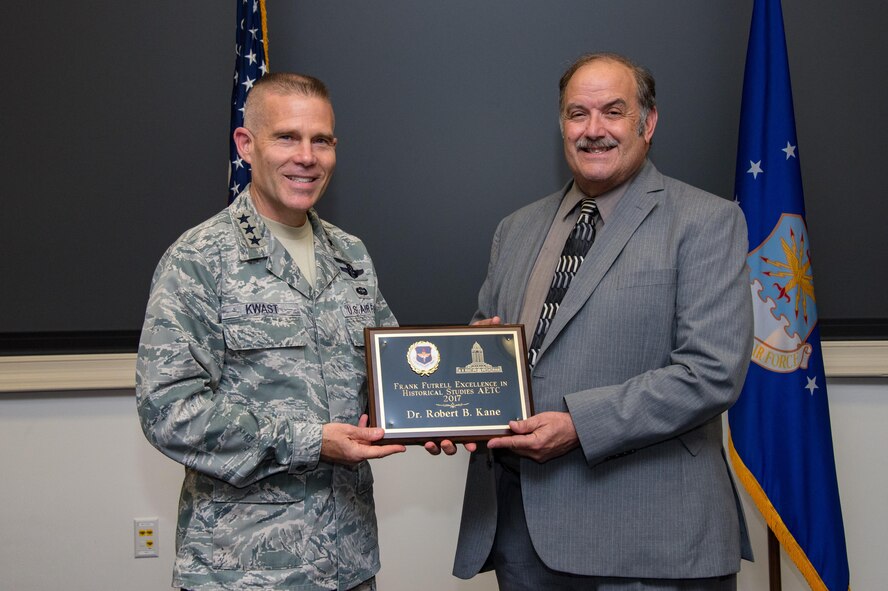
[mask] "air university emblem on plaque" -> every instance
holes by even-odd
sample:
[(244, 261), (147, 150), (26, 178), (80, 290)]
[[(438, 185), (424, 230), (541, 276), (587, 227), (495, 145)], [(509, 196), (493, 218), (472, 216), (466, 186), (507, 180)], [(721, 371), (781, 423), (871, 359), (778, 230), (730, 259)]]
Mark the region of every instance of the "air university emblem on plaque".
[(419, 375), (426, 376), (432, 374), (437, 370), (440, 363), (440, 354), (438, 349), (433, 343), (426, 341), (419, 341), (412, 344), (407, 351), (407, 361), (412, 370)]
[(755, 340), (751, 361), (765, 369), (779, 373), (790, 373), (800, 368), (807, 369), (812, 349), (807, 340), (817, 321), (816, 305), (813, 287), (813, 278), (808, 248), (805, 222), (800, 215), (784, 213), (766, 240), (748, 255), (755, 327)]
[(471, 349), (471, 354), (472, 362), (465, 366), (456, 368), (456, 374), (477, 373), (502, 373), (502, 366), (494, 366), (485, 362), (484, 357), (483, 349), (478, 342), (475, 342)]

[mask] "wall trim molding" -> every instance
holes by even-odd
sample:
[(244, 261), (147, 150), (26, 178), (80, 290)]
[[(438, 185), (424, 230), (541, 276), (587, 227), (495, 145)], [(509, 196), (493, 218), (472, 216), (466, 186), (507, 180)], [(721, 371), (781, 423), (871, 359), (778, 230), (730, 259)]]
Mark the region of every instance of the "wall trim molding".
[(0, 392), (21, 392), (86, 391), (116, 389), (134, 389), (136, 353), (116, 354), (46, 355), (12, 356), (0, 357)]
[(861, 377), (888, 377), (888, 340), (878, 340), (874, 341), (823, 341), (822, 344), (826, 374), (828, 378)]
[[(0, 392), (12, 393), (21, 392), (85, 391), (116, 389), (134, 389), (136, 353), (118, 354), (0, 356)], [(822, 341), (827, 378), (866, 377), (888, 377), (888, 341)]]

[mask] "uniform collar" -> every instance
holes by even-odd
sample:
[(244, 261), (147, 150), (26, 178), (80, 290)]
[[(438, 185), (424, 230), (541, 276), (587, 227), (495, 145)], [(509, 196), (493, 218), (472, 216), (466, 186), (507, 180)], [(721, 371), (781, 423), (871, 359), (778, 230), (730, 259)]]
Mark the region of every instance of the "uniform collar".
[(271, 234), (253, 205), (250, 193), (250, 184), (235, 199), (228, 208), (229, 215), (234, 229), (240, 257), (242, 261), (268, 257)]
[(250, 194), (250, 184), (228, 208), (241, 261), (265, 259), (268, 270), (308, 297), (316, 290), (322, 291), (342, 273), (348, 274), (352, 280), (366, 280), (365, 269), (356, 267), (354, 258), (350, 254), (352, 243), (344, 233), (321, 219), (312, 208), (307, 213), (308, 221), (311, 225), (314, 241), (317, 276), (315, 285), (311, 286), (293, 262), (283, 245), (275, 238), (256, 210)]
[[(249, 183), (228, 208), (229, 214), (235, 233), (241, 261), (270, 257), (273, 241), (272, 234), (256, 210), (250, 192)], [(353, 258), (348, 255), (348, 246), (338, 234), (331, 232), (328, 224), (321, 219), (313, 208), (307, 212), (308, 221), (311, 225), (315, 240), (316, 254), (325, 253), (333, 259), (347, 263), (354, 263)]]

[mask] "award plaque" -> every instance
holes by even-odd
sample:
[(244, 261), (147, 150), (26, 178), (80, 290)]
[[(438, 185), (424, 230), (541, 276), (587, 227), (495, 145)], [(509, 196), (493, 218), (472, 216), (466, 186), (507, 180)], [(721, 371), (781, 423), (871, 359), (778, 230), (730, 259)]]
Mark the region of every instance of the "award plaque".
[(364, 328), (368, 374), (370, 426), (383, 428), (386, 436), (378, 443), (421, 443), (446, 439), (457, 442), (479, 441), (510, 434), (508, 421), (525, 419), (533, 414), (531, 393), (526, 361), (526, 348), (523, 325), (491, 325), (487, 326), (457, 326)]

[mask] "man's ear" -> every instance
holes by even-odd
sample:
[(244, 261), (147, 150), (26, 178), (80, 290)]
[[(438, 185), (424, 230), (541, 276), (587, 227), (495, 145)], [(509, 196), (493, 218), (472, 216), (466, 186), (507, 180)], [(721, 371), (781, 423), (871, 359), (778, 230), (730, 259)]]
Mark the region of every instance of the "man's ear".
[(233, 138), (238, 152), (242, 159), (251, 165), (251, 155), (253, 147), (254, 139), (251, 132), (246, 127), (237, 127), (233, 133)]
[(658, 118), (658, 112), (656, 106), (651, 109), (648, 115), (646, 123), (645, 122), (644, 137), (646, 143), (650, 144), (653, 135), (655, 130)]

